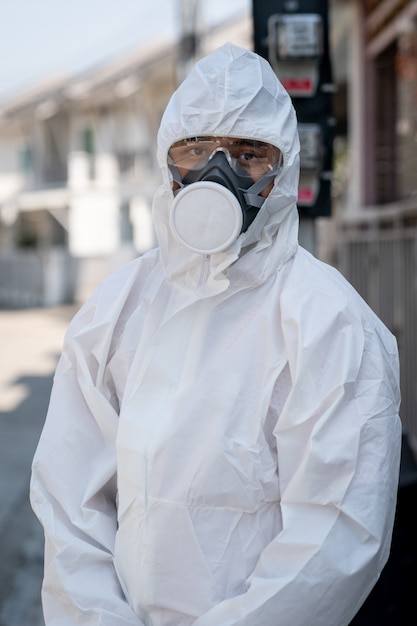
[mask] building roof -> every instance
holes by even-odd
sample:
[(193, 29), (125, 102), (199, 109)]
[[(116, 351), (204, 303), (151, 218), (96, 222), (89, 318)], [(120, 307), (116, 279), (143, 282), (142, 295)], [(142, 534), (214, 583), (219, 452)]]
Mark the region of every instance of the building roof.
[(21, 115), (34, 114), (40, 118), (52, 115), (58, 107), (63, 105), (67, 101), (83, 100), (99, 90), (111, 88), (116, 95), (127, 95), (137, 89), (139, 82), (145, 73), (151, 71), (160, 64), (176, 57), (178, 45), (171, 42), (154, 42), (134, 50), (119, 58), (104, 62), (78, 74), (53, 76), (32, 85), (24, 90), (5, 99), (0, 102), (0, 121)]

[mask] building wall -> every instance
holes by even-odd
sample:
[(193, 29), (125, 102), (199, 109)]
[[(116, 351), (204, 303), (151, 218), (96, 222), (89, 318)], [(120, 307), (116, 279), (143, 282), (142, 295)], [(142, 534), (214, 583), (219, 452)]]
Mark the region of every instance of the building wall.
[(350, 86), (350, 158), (351, 168), (347, 202), (339, 216), (337, 236), (339, 267), (349, 280), (396, 336), (400, 352), (402, 401), (401, 414), (405, 435), (417, 460), (417, 394), (415, 384), (417, 376), (417, 336), (415, 322), (417, 311), (417, 285), (415, 279), (415, 251), (417, 247), (417, 182), (415, 165), (417, 158), (417, 126), (416, 122), (417, 100), (417, 4), (416, 0), (384, 2), (360, 2), (356, 0), (352, 4), (354, 12), (353, 38)]

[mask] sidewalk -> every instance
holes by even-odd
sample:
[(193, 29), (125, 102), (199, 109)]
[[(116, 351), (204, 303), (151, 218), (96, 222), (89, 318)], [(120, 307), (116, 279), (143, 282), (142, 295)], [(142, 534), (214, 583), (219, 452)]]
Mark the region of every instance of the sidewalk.
[(42, 530), (30, 507), (28, 496), (31, 463), (47, 410), (53, 374), (61, 349), (64, 333), (76, 309), (70, 306), (53, 309), (6, 311), (0, 310), (0, 343), (1, 347), (0, 368), (0, 626), (44, 626), (40, 601), (40, 590), (43, 566), (43, 537)]

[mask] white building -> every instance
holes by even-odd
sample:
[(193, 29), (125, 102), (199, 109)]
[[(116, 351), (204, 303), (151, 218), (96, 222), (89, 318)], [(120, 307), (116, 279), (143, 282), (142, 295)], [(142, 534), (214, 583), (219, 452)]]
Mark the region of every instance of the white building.
[[(155, 245), (151, 221), (152, 198), (161, 178), (155, 156), (156, 134), (163, 111), (183, 72), (179, 43), (142, 47), (131, 54), (70, 79), (65, 78), (38, 85), (0, 104), (0, 306), (48, 306), (70, 301), (83, 301), (104, 276), (117, 267)], [(207, 32), (201, 37), (199, 55), (205, 54), (227, 40), (251, 48), (251, 21), (247, 16)]]

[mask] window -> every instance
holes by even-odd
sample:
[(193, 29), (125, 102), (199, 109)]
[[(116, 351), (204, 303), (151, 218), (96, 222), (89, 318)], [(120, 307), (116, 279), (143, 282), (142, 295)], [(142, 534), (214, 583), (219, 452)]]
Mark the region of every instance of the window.
[(416, 174), (417, 152), (417, 18), (405, 23), (398, 39), (395, 60), (397, 103), (395, 132), (396, 136), (397, 164), (397, 179), (399, 199), (404, 199), (417, 194), (417, 178)]

